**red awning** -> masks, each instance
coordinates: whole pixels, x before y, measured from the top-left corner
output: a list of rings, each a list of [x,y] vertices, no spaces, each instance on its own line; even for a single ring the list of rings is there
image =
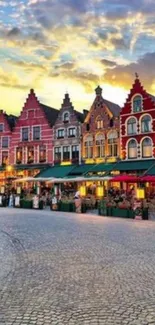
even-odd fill
[[[153,176],[149,175],[147,175],[140,178],[141,183],[142,182],[149,182],[152,183],[150,182],[155,183],[155,176],[151,175]]]
[[[118,175],[111,179],[111,182],[128,182],[135,183],[140,181],[140,178],[136,176],[128,175]]]

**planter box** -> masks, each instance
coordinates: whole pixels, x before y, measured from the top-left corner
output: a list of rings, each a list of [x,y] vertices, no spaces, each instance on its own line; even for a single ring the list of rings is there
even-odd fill
[[[144,220],[148,220],[149,219],[148,216],[149,212],[148,214],[148,208],[143,208],[142,211],[142,219]]]
[[[31,201],[21,200],[20,203],[20,207],[24,209],[32,209],[33,205],[33,202]]]

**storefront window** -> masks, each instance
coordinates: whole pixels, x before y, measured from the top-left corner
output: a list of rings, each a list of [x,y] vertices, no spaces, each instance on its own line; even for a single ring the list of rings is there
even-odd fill
[[[74,145],[73,147],[72,145],[72,157],[73,161],[74,159],[78,160],[79,158],[79,146],[78,145]]]
[[[16,150],[16,164],[21,164],[22,163],[23,155],[22,151],[22,147],[18,147]]]
[[[152,157],[152,140],[149,138],[145,138],[142,142],[142,156],[143,158],[147,158]]]
[[[146,115],[142,117],[141,122],[141,131],[142,133],[151,132],[151,117],[148,115]]]
[[[128,158],[131,159],[137,158],[137,141],[133,139],[129,141],[128,146]]]
[[[117,131],[112,131],[108,133],[108,156],[111,157],[117,157],[118,155],[118,135]]]
[[[97,135],[96,138],[96,157],[101,158],[101,157],[105,157],[105,136],[103,135]]]
[[[127,134],[130,135],[138,133],[137,132],[137,120],[134,118],[130,118],[127,122]]]
[[[63,149],[63,161],[67,161],[70,160],[70,147],[68,146],[64,146]]]
[[[8,156],[8,151],[2,151],[2,165],[4,166],[8,165],[9,161]]]
[[[41,163],[46,162],[46,147],[47,146],[43,145],[39,147],[39,162]]]
[[[57,161],[61,161],[61,147],[56,147],[54,151],[54,160]]]
[[[28,161],[26,162],[30,163],[34,163],[34,148],[32,145],[30,148],[29,146],[27,150],[28,156]]]

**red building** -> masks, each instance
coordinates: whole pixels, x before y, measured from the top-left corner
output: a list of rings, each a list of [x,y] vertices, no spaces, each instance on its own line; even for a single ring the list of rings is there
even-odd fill
[[[32,88],[14,128],[12,133],[10,153],[10,163],[15,166],[15,169],[22,169],[22,166],[27,166],[27,169],[35,169],[40,170],[41,166],[45,166],[53,163],[53,130],[52,128],[59,112],[55,109],[47,106],[40,103]]]
[[[155,97],[149,94],[143,87],[141,83],[137,74],[136,73],[136,78],[128,97],[126,102],[120,114],[120,123],[121,159],[126,160],[146,159],[150,159],[155,157]]]

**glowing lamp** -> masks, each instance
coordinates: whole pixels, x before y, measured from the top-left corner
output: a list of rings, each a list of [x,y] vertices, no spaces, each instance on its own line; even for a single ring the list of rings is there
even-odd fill
[[[71,165],[71,161],[63,161],[65,162],[61,162],[61,166],[66,166]]]
[[[14,168],[10,165],[9,164],[6,168],[6,171],[11,172],[13,169]]]
[[[84,185],[82,185],[79,190],[80,190],[80,195],[82,196],[86,196],[86,186]]]
[[[145,192],[143,188],[138,188],[136,192],[138,193],[136,193],[137,199],[144,199],[145,197]]]
[[[104,190],[103,186],[98,186],[97,189],[97,196],[99,197],[103,197],[104,195]]]

